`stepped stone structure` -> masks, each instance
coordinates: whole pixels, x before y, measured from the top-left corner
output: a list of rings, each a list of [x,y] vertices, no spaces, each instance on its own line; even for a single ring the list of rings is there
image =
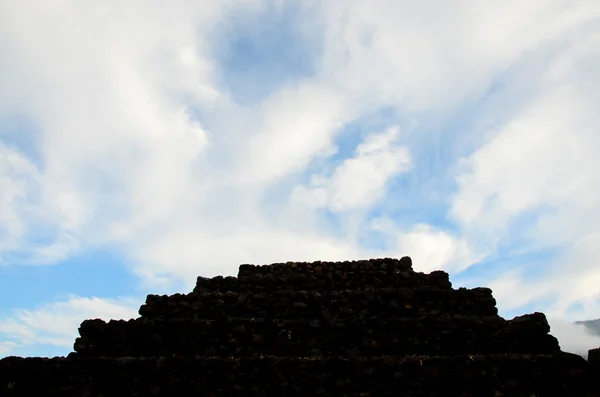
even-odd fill
[[[497,315],[496,303],[489,288],[453,289],[447,273],[438,270],[428,274],[413,271],[410,258],[361,261],[271,264],[266,266],[240,265],[238,277],[198,278],[194,292],[169,296],[149,295],[139,311],[141,317],[127,321],[86,320],[81,325],[72,353],[68,357],[42,358],[10,357],[0,360],[0,396],[263,396],[268,397],[303,396],[445,396],[537,396],[600,396],[598,350],[590,351],[590,363],[577,355],[561,352],[543,313],[535,313],[506,320]]]

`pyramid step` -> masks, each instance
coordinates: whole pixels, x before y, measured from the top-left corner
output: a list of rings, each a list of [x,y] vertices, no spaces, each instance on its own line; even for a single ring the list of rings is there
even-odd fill
[[[427,286],[448,289],[452,287],[448,273],[441,271],[435,271],[429,274],[417,272],[410,270],[400,271],[366,270],[342,272],[326,268],[316,271],[312,268],[296,267],[293,273],[267,273],[256,272],[252,273],[240,272],[240,277],[225,277],[219,276],[211,278],[198,277],[194,292],[202,293],[213,292],[221,292],[247,290],[271,292],[281,290],[313,290],[321,292],[333,289],[348,289],[365,288],[369,286],[379,287],[420,286]],[[316,269],[320,269],[319,265],[315,267]]]
[[[418,319],[394,318],[383,319],[375,318],[352,322],[340,320],[278,320],[247,318],[232,318],[220,320],[150,320],[141,318],[124,321],[85,320],[79,329],[81,338],[77,338],[74,347],[76,352],[83,356],[169,356],[173,354],[191,356],[200,355],[217,356],[249,356],[259,354],[291,356],[377,356],[385,354],[397,356],[411,354],[446,355],[465,353],[479,354],[504,353],[521,353],[552,354],[560,351],[558,341],[548,333],[549,327],[544,315],[539,312],[507,321],[500,317],[452,316],[426,317]]]
[[[264,265],[259,265],[245,264],[239,266],[238,277],[249,276],[256,274],[272,274],[276,275],[285,274],[336,273],[374,271],[394,272],[395,271],[406,272],[404,271],[413,272],[411,257],[402,257],[401,259],[389,258],[383,258],[364,260],[343,261],[333,262],[322,261],[306,262],[296,262],[276,263]]]
[[[250,317],[282,319],[287,318],[320,318],[323,314],[323,309],[327,309],[332,316],[365,318],[370,317],[420,317],[427,314],[441,313],[484,316],[497,314],[496,302],[490,289],[486,288],[467,289],[462,287],[457,290],[427,287],[407,288],[371,288],[348,290],[336,290],[324,292],[284,290],[268,294],[263,292],[255,293],[251,291],[198,293],[166,295],[148,295],[145,305],[140,306],[139,314],[146,318],[202,318],[211,319],[227,317]]]
[[[5,397],[28,396],[187,396],[198,395],[210,397],[232,396],[236,397],[341,396],[411,397],[422,396],[525,396],[548,397],[554,396],[587,397],[600,396],[594,385],[594,375],[582,357],[566,353],[552,355],[417,356],[364,358],[358,359],[282,357],[267,356],[248,358],[166,357],[136,358],[23,358],[11,357],[0,360],[0,393]]]

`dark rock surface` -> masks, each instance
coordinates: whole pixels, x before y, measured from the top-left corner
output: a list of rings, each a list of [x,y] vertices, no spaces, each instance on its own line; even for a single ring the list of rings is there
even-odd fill
[[[589,363],[580,356],[561,352],[543,313],[535,313],[506,320],[497,315],[496,303],[489,288],[452,289],[447,273],[438,271],[427,274],[413,272],[410,257],[398,260],[392,259],[330,263],[325,262],[276,264],[265,266],[241,265],[238,277],[198,278],[194,292],[169,296],[149,295],[140,309],[141,317],[127,321],[86,320],[80,326],[73,352],[66,358],[59,357],[51,359],[10,357],[0,360],[0,396],[302,396],[570,396],[600,396],[600,349],[591,350]]]
[[[159,355],[208,356],[215,350],[219,356],[249,356],[257,354],[295,356],[348,356],[347,352],[357,348],[361,356],[426,354],[431,355],[514,353],[554,354],[560,351],[558,341],[538,325],[537,313],[520,320],[507,321],[497,317],[459,316],[441,315],[436,317],[410,318],[372,318],[350,321],[341,319],[329,324],[323,319],[307,320],[282,320],[247,318],[233,318],[221,320],[187,320],[139,319],[124,321],[87,320],[80,328],[81,337],[75,342],[75,349],[81,356],[100,356],[117,357],[124,356]]]
[[[141,307],[139,313],[144,318],[201,318],[214,319],[232,317],[281,318],[319,318],[323,316],[323,310],[327,309],[335,317],[347,315],[362,318],[375,316],[386,317],[394,316],[407,317],[419,317],[441,313],[486,316],[498,314],[490,289],[439,289],[432,287],[401,288],[387,287],[356,287],[350,290],[335,290],[320,292],[314,291],[307,285],[308,290],[292,290],[282,289],[271,292],[254,291],[250,290],[219,292],[193,293],[185,295],[162,296],[148,295],[146,304]]]

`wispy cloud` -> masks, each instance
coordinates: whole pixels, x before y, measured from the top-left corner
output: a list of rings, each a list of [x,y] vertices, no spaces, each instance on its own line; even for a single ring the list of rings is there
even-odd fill
[[[345,160],[332,171],[331,175],[312,175],[309,186],[298,186],[292,194],[292,199],[298,200],[299,204],[304,204],[314,208],[326,207],[335,212],[339,212],[359,208],[371,208],[380,199],[384,197],[387,182],[399,173],[408,171],[411,166],[411,158],[407,148],[393,145],[398,135],[398,130],[393,128],[383,133],[378,133],[368,136],[365,142],[358,145],[353,156]]]
[[[99,318],[108,321],[112,319],[129,319],[138,317],[139,304],[131,299],[103,299],[95,297],[90,298],[71,296],[67,300],[49,303],[33,310],[16,310],[9,316],[0,320],[0,334],[5,341],[0,346],[4,353],[18,354],[19,351],[35,344],[57,346],[64,348],[67,352],[71,351],[75,339],[78,335],[78,328],[82,321],[89,318]]]

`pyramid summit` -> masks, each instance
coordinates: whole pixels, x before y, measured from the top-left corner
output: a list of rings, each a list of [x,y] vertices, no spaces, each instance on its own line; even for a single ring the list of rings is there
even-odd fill
[[[89,319],[81,324],[73,352],[66,357],[44,358],[8,357],[0,360],[0,390],[4,396],[278,396],[573,396],[600,396],[598,349],[590,351],[589,362],[579,356],[561,351],[543,313],[534,313],[506,320],[499,316],[490,288],[453,289],[447,273],[438,270],[427,274],[414,271],[410,257],[343,262],[281,263],[261,266],[241,265],[237,277],[199,277],[192,293],[167,296],[149,295],[139,311],[140,317],[127,321]]]

